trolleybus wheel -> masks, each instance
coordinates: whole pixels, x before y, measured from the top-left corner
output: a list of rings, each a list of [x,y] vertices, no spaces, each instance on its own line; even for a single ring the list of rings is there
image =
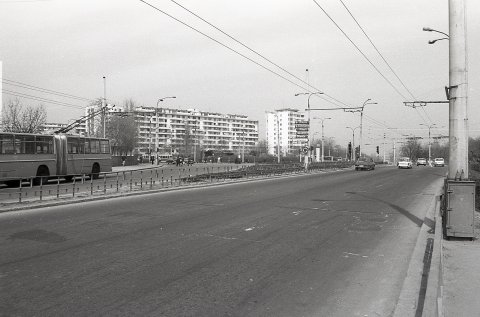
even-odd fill
[[[34,179],[34,185],[46,184],[49,178],[50,174],[47,166],[40,166],[37,171],[37,174],[35,178]]]

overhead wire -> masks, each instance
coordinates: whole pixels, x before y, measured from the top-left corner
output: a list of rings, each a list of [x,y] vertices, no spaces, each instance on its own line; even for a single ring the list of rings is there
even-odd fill
[[[56,105],[63,106],[70,108],[82,109],[86,108],[84,106],[76,105],[68,103],[58,101],[40,97],[23,93],[15,91],[8,90],[6,89],[2,89],[2,92],[6,94],[18,97],[47,103]]]
[[[407,99],[393,84],[375,65],[366,55],[355,43],[338,24],[325,10],[316,0],[312,0],[323,12],[332,22],[349,41],[358,51],[369,63],[386,82],[397,92],[397,94],[401,96],[403,100],[407,100]]]
[[[345,1],[339,0],[359,28],[368,40],[378,54],[390,70],[408,93],[413,100],[416,100],[416,98],[411,91],[405,84],[401,78],[399,77],[397,73],[376,46],[373,41],[360,24],[351,11],[344,2]],[[426,116],[429,122],[432,123],[432,121],[430,117],[424,108],[422,106],[422,109]],[[424,122],[426,121],[420,114],[417,108],[415,108],[415,109]]]
[[[346,33],[326,11],[316,0],[312,0],[350,42],[360,53],[369,63],[381,76],[397,93],[397,94],[403,98],[403,100],[408,100],[398,89],[374,64]],[[413,95],[393,69],[378,49],[371,39],[367,34],[358,21],[342,0],[340,1],[357,25],[366,37],[377,52],[387,65],[392,72],[397,78],[409,94],[415,99]],[[421,118],[423,122],[427,123],[427,121],[415,107],[417,115]],[[422,108],[430,124],[432,121],[427,112]]]
[[[20,82],[3,78],[2,81],[5,84],[27,89],[38,91],[44,93],[46,93],[77,100],[90,102],[94,100],[91,99],[82,97],[57,91],[35,86]]]
[[[309,83],[309,81],[305,81],[270,59],[266,57],[262,54],[243,43],[234,37],[200,16],[174,0],[169,0],[178,6],[191,14],[218,31],[234,41],[250,51],[263,59],[276,67],[280,69],[294,78],[321,93],[321,90],[314,86]],[[351,106],[347,104],[324,92],[323,91],[323,95],[328,97],[338,103],[346,106],[351,107]],[[333,104],[335,104],[320,95],[316,95],[317,97]]]
[[[316,92],[320,92],[321,90],[311,85],[300,78],[258,52],[235,38],[192,11],[175,1],[171,0],[175,4],[188,12],[215,29],[260,57],[297,80],[311,88],[307,88],[297,83],[277,72],[263,65],[242,53],[216,39],[181,20],[164,11],[148,2],[143,0],[138,0],[170,18],[213,41],[262,68],[273,74],[310,93]],[[341,104],[350,107],[352,106],[341,101],[330,95],[323,92],[323,95],[315,95],[315,96],[335,105]],[[329,100],[321,96],[326,96],[332,100]],[[313,87],[315,91],[311,91]]]

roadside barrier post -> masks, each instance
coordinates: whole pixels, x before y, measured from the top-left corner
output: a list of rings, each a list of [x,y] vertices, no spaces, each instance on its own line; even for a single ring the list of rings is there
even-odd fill
[[[22,182],[20,179],[19,192],[19,203],[23,202],[22,201]]]
[[[107,184],[106,185],[106,180],[107,176],[106,178],[107,174],[105,173],[103,174],[104,178],[103,176],[104,182],[104,194],[106,194]]]

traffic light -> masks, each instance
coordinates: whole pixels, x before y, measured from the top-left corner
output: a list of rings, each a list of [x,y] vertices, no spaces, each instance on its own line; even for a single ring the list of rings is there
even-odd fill
[[[350,159],[352,155],[352,145],[350,141],[348,144],[348,158]]]
[[[376,146],[376,153],[379,154],[379,146]]]

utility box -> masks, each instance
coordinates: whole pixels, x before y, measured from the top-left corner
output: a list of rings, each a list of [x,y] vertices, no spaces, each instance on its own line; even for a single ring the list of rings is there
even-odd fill
[[[445,232],[447,237],[460,237],[475,238],[475,233],[474,215],[475,211],[475,181],[467,181],[445,180],[445,217],[446,215],[445,224]]]

